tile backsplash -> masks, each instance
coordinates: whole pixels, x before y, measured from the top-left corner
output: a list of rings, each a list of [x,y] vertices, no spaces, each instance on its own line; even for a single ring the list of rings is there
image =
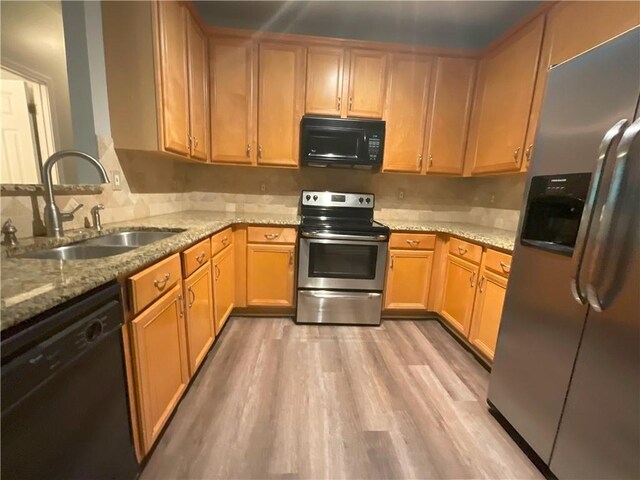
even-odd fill
[[[493,227],[516,230],[526,178],[523,174],[469,178],[416,176],[396,174],[373,174],[369,172],[306,168],[298,170],[289,169],[202,165],[177,161],[165,155],[140,152],[115,152],[111,138],[99,136],[98,140],[100,160],[110,174],[115,170],[122,172],[121,190],[114,192],[112,184],[106,185],[100,195],[58,195],[56,199],[61,211],[69,210],[76,201],[84,204],[72,222],[65,223],[65,229],[81,228],[93,205],[103,203],[106,207],[102,214],[103,223],[132,220],[149,216],[188,210],[204,210],[248,212],[297,213],[300,190],[305,189],[372,192],[376,194],[376,218],[467,222]],[[41,229],[41,213],[44,205],[43,196],[32,194],[25,196],[2,195],[0,212],[1,222],[11,217],[21,237],[31,236]]]

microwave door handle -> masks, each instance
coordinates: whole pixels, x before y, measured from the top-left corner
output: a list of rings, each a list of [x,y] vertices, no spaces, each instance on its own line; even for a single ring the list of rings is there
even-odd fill
[[[618,146],[609,189],[606,201],[602,208],[601,221],[597,233],[588,276],[588,281],[586,289],[587,298],[590,305],[595,311],[601,312],[607,307],[606,302],[600,288],[605,266],[611,255],[612,250],[621,247],[611,244],[613,222],[619,203],[624,180],[630,160],[629,153],[640,132],[640,119],[637,119],[625,132]]]
[[[594,208],[600,189],[604,170],[613,145],[622,135],[629,122],[627,119],[622,119],[607,131],[602,140],[599,149],[595,171],[591,183],[582,214],[573,255],[573,276],[571,282],[571,293],[576,302],[580,304],[586,304],[587,298],[580,284],[580,280],[586,244],[589,236],[593,219]]]

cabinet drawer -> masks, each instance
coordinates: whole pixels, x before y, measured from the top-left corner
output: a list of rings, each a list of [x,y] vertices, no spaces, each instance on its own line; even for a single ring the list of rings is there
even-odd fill
[[[389,247],[393,249],[402,249],[425,250],[431,250],[435,248],[436,235],[432,234],[395,233],[392,233],[389,244]]]
[[[211,256],[212,258],[221,251],[225,248],[233,243],[233,237],[232,228],[228,228],[224,230],[215,234],[211,238]]]
[[[296,229],[289,227],[248,227],[247,232],[247,238],[249,243],[268,243],[291,244],[295,243],[297,234]]]
[[[139,273],[129,278],[129,282],[132,299],[132,305],[133,313],[136,314],[152,303],[156,299],[168,291],[181,280],[181,264],[179,254],[174,254]]]
[[[478,264],[480,263],[482,255],[482,247],[478,245],[455,238],[450,238],[449,245],[449,252],[454,255],[465,259]]]
[[[485,256],[485,267],[503,276],[508,276],[510,271],[511,265],[511,255],[499,252],[491,249],[487,249]]]
[[[185,278],[189,276],[197,270],[201,266],[207,263],[210,258],[210,242],[208,238],[207,240],[202,241],[182,252],[182,258],[184,274]]]

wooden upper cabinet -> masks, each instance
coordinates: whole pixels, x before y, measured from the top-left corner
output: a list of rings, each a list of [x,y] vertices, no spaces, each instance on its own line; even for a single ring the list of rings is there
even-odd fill
[[[465,260],[459,258],[448,253],[446,270],[444,282],[444,292],[442,301],[441,314],[449,323],[465,337],[468,337],[470,329],[472,312],[478,276],[479,267]]]
[[[348,88],[347,110],[346,115],[350,117],[382,118],[385,101],[385,96],[387,72],[387,52],[359,49],[351,49],[350,54],[350,64]]]
[[[340,116],[342,111],[342,96],[345,55],[345,50],[341,48],[325,47],[308,47],[307,53],[306,92],[305,112],[311,114],[333,116]]]
[[[160,36],[160,67],[162,102],[161,100],[164,149],[176,153],[186,155],[190,154],[189,145],[189,110],[187,60],[186,7],[175,1],[158,2],[158,24]]]
[[[384,117],[386,124],[383,171],[388,171],[414,173],[420,173],[422,168],[424,136],[428,105],[429,88],[433,61],[431,58],[399,54],[390,55],[389,78]]]
[[[257,161],[259,165],[282,166],[297,167],[299,158],[299,133],[300,123],[303,112],[304,98],[305,48],[295,44],[261,43],[259,47],[258,104],[258,144]]]
[[[520,169],[529,120],[540,55],[540,51],[545,19],[541,15],[489,52],[481,61],[478,93],[474,107],[473,129],[467,154],[472,174],[516,171]]]
[[[390,249],[384,296],[384,309],[427,310],[427,306],[434,254],[433,250],[402,250]]]
[[[212,37],[209,44],[211,137],[212,162],[219,163],[254,164],[256,159],[254,132],[255,116],[253,86],[256,68],[254,57],[255,46],[251,41],[218,37]]]
[[[477,61],[473,59],[459,58],[438,58],[436,64],[432,102],[423,156],[425,164],[425,168],[428,173],[457,174],[463,174],[464,158],[475,79]]]
[[[191,157],[203,161],[207,161],[209,156],[209,111],[208,86],[209,82],[208,73],[207,39],[192,15],[187,13],[187,37],[189,92],[189,128],[191,137],[190,148]]]

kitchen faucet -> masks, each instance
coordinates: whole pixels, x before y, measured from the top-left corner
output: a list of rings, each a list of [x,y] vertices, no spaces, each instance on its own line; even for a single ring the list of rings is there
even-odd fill
[[[63,222],[73,220],[73,214],[79,207],[68,213],[61,213],[55,202],[51,175],[53,166],[61,159],[67,157],[77,157],[87,161],[95,167],[101,178],[101,183],[110,183],[106,171],[99,161],[84,152],[72,150],[64,150],[53,154],[45,161],[42,167],[42,175],[45,191],[45,196],[44,219],[46,230],[46,236],[60,238],[63,236]]]

